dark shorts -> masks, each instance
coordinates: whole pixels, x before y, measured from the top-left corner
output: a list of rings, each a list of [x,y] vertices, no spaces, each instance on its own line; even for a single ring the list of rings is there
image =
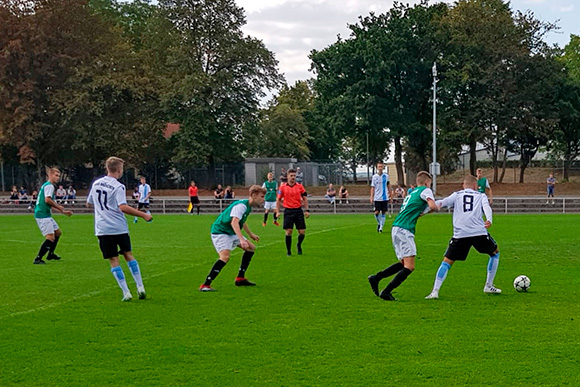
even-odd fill
[[[548,195],[554,196],[554,186],[549,186],[548,185],[547,190]]]
[[[388,206],[389,202],[387,201],[374,201],[374,211],[381,212],[388,212]]]
[[[453,261],[465,261],[472,246],[480,253],[490,255],[491,255],[496,251],[498,246],[490,234],[486,235],[462,238],[452,238],[445,253],[445,257]]]
[[[148,209],[149,207],[149,203],[143,203],[139,202],[138,204],[138,208],[140,211],[143,207],[144,208]]]
[[[288,209],[288,208],[284,210],[283,229],[287,230],[288,229],[293,229],[293,226],[295,226],[297,230],[301,230],[306,229],[304,214],[303,210],[301,208],[293,209]]]
[[[121,234],[117,235],[110,235],[98,236],[99,244],[104,259],[109,259],[123,254],[132,251],[130,238],[128,234]]]
[[[190,196],[190,203],[195,204],[199,204],[200,202],[198,196]]]

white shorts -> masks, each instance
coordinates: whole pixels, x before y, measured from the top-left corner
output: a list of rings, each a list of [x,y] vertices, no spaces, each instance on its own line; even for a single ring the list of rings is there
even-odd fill
[[[211,234],[212,241],[215,248],[219,255],[220,251],[227,250],[232,251],[236,249],[240,244],[239,238],[235,235],[221,234]]]
[[[264,204],[264,209],[269,210],[276,210],[276,202],[271,202],[265,201]]]
[[[55,220],[53,218],[49,217],[50,218],[36,218],[36,221],[39,228],[43,236],[56,233],[54,232],[59,229],[59,227]]]
[[[392,243],[398,260],[401,260],[406,257],[416,256],[417,252],[413,233],[405,229],[396,226],[392,228]]]

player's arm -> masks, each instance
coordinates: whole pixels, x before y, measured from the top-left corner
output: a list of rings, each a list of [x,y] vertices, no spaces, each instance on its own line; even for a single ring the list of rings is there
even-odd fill
[[[87,199],[85,205],[88,208],[93,208],[94,206],[92,195],[92,186],[87,197]]]
[[[73,212],[69,210],[65,210],[65,208],[57,203],[50,197],[45,197],[45,203],[49,205],[50,207],[63,214],[69,217],[73,214]]]
[[[306,219],[307,218],[310,216],[309,205],[308,201],[307,194],[306,190],[303,188],[301,193],[302,201],[302,207],[305,214]]]
[[[455,200],[457,195],[456,195],[455,191],[454,193],[447,197],[441,200],[435,202],[439,209],[440,209],[444,207],[450,208],[454,207]]]
[[[240,247],[243,249],[247,249],[249,246],[248,242],[241,232],[241,229],[239,223],[240,219],[234,216],[232,218],[231,225],[234,232],[240,241]]]
[[[124,186],[113,191],[116,198],[116,202],[119,203],[119,210],[128,215],[144,218],[143,219],[148,222],[152,220],[152,216],[151,215],[136,209],[127,205],[125,191]]]
[[[486,220],[484,224],[486,229],[490,228],[493,222],[493,212],[489,203],[486,199],[482,201],[484,215],[485,215]]]
[[[279,191],[278,191],[276,203],[276,207],[275,214],[276,212],[276,217],[279,217],[281,205],[282,205],[283,195],[283,191],[281,190],[282,186]]]
[[[257,242],[258,242],[260,238],[250,230],[249,225],[248,227],[247,222],[245,225],[244,223],[243,229],[250,238]]]
[[[490,186],[489,182],[486,178],[486,193],[488,194],[489,200],[489,204],[493,204],[493,195],[492,190]]]
[[[375,189],[373,185],[371,185],[370,194],[370,199],[371,205],[374,201],[374,194]]]

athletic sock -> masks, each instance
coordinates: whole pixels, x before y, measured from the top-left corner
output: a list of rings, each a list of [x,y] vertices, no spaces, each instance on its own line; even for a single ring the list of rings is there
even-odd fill
[[[139,265],[136,259],[128,262],[128,265],[137,286],[138,287],[143,287],[143,283],[140,271]]]
[[[57,245],[60,238],[59,236],[55,236],[55,240],[54,241],[51,245],[49,251],[49,255],[53,255]]]
[[[264,216],[263,223],[267,223],[268,215],[268,213],[264,213]]]
[[[494,281],[495,276],[498,268],[499,262],[499,251],[496,255],[491,255],[488,262],[486,286],[492,286]]]
[[[278,219],[278,217],[274,211],[273,215],[274,219],[274,221],[275,223]]]
[[[433,291],[434,291],[438,292],[442,285],[442,284],[446,278],[446,277],[451,266],[450,264],[446,262],[442,262],[437,272],[434,284]]]
[[[285,240],[287,249],[287,253],[290,254],[292,254],[291,253],[292,235],[286,235]]]
[[[377,222],[380,227],[380,215],[378,214],[376,214],[374,215]]]
[[[375,276],[379,281],[390,276],[395,274],[402,270],[405,266],[400,262],[398,262],[377,273]]]
[[[37,256],[36,259],[38,260],[42,259],[47,252],[50,251],[51,245],[52,247],[53,242],[47,239],[45,239],[45,240],[41,246]]]
[[[382,229],[385,223],[386,218],[386,214],[381,214],[380,219],[380,225],[381,229]]]
[[[240,278],[245,278],[245,273],[249,265],[254,254],[254,252],[252,251],[245,251],[242,257],[241,264],[239,269],[238,276]]]
[[[388,293],[390,293],[396,288],[402,284],[412,272],[411,270],[407,268],[403,268],[403,269],[398,272],[398,273],[393,279],[387,286],[384,291]]]
[[[225,262],[220,259],[218,259],[213,266],[204,283],[204,285],[205,285],[209,286],[214,279],[215,281],[215,279],[226,264],[226,262]]]
[[[301,251],[302,247],[301,248],[303,240],[305,239],[305,235],[301,234],[299,234],[298,239],[297,247],[298,251]]]
[[[197,208],[197,215],[200,215],[200,205],[198,204],[196,208]]]
[[[122,290],[124,294],[129,292],[129,291],[125,278],[122,268],[119,266],[111,268],[111,272],[117,281],[118,284]]]

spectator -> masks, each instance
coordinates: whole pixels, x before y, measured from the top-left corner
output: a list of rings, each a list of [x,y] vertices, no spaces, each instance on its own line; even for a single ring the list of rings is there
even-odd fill
[[[139,203],[138,202],[139,194],[139,188],[140,187],[136,186],[132,194],[132,198],[133,198],[135,204]]]
[[[549,199],[551,196],[552,200],[552,204],[555,204],[554,195],[554,190],[556,182],[556,180],[554,177],[553,173],[550,173],[548,178],[547,179],[547,199],[546,204],[549,204]]]
[[[24,186],[21,186],[20,190],[19,191],[19,201],[23,203],[27,203],[28,202],[27,191]]]
[[[221,200],[224,199],[224,192],[223,188],[221,184],[218,184],[218,185],[215,191],[214,190],[214,195],[215,199]]]
[[[280,185],[281,185],[288,182],[287,173],[285,168],[283,167],[281,168],[280,181]]]
[[[70,200],[74,205],[76,198],[76,191],[72,185],[71,183],[67,191],[67,198],[65,199]],[[68,204],[67,200],[66,202],[65,200],[65,204]]]
[[[411,186],[409,187],[407,191],[407,195],[409,195],[416,187],[416,185],[415,184],[411,184]]]
[[[395,192],[395,198],[399,198],[403,199],[405,196],[405,190],[399,185],[397,185],[397,189],[396,187],[394,194]]]
[[[296,178],[296,182],[303,185],[304,187],[304,173],[302,172],[300,167],[297,167]]]
[[[340,203],[342,203],[342,199],[346,199],[346,203],[348,204],[349,202],[348,197],[349,199],[349,194],[347,189],[343,186],[341,186],[339,190],[339,193]]]
[[[28,210],[36,209],[35,208],[38,195],[38,191],[36,190],[35,189],[32,193],[32,200],[29,205]]]
[[[335,202],[336,191],[333,186],[333,184],[329,184],[326,193],[325,198],[327,198],[329,200],[330,204],[334,204]]]
[[[55,194],[55,198],[58,203],[62,203],[66,198],[67,194],[67,192],[64,188],[63,185],[59,185],[57,190]]]
[[[228,200],[232,200],[235,198],[235,194],[231,186],[227,186],[224,192],[224,199]]]
[[[10,195],[10,201],[14,203],[14,204],[18,204],[19,202],[19,193],[17,187],[18,186],[13,186]]]

